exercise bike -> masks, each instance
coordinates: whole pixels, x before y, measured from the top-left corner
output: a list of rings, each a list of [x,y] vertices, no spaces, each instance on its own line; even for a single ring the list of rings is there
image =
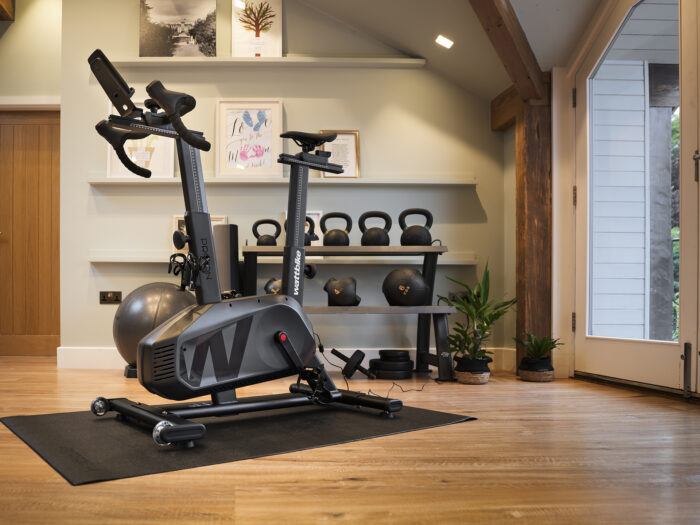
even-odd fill
[[[126,141],[156,135],[175,139],[185,203],[186,234],[177,231],[174,236],[175,245],[188,245],[190,252],[180,263],[198,302],[159,326],[140,341],[137,356],[138,381],[149,391],[167,399],[180,401],[208,395],[212,401],[151,406],[123,398],[107,399],[100,396],[91,403],[91,411],[99,417],[113,410],[118,418],[150,426],[155,443],[164,446],[173,444],[188,448],[205,435],[206,427],[192,419],[311,405],[346,404],[378,410],[380,415],[391,417],[403,407],[400,401],[337,388],[317,356],[313,327],[302,309],[305,260],[304,236],[309,168],[342,174],[342,167],[329,162],[330,153],[314,149],[336,138],[336,134],[326,133],[317,134],[289,131],[280,136],[293,140],[303,150],[295,155],[282,153],[277,162],[290,165],[288,212],[289,227],[283,252],[282,293],[222,300],[199,151],[211,149],[202,133],[188,129],[182,121],[183,116],[194,109],[196,102],[193,96],[168,90],[157,79],[147,86],[146,110],[136,107],[131,99],[134,92],[103,53],[98,49],[87,59],[94,75],[119,113],[97,124],[96,130],[114,149],[121,162],[132,172],[143,177],[150,177],[150,171],[133,163],[123,150]],[[289,393],[237,399],[237,388],[294,375],[298,376]]]

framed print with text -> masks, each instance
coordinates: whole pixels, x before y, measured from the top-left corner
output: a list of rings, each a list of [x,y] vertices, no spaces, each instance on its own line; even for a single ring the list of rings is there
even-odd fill
[[[360,178],[360,173],[359,169],[360,165],[359,134],[359,130],[319,130],[323,133],[337,133],[337,138],[332,142],[325,144],[320,148],[331,153],[330,162],[342,165],[345,173],[337,174],[322,172],[322,177],[333,178],[343,177],[346,178]]]
[[[217,103],[216,122],[216,148],[217,176],[275,176],[282,177],[282,165],[277,162],[278,157],[282,150],[282,140],[280,136],[282,128],[282,101],[277,99],[219,99]]]

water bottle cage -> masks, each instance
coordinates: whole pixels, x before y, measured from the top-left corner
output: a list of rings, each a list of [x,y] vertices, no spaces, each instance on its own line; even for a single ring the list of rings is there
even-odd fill
[[[197,258],[191,251],[186,254],[178,253],[171,255],[168,269],[168,273],[173,273],[174,276],[181,275],[181,282],[180,286],[183,291],[186,287],[194,291],[196,282],[200,272],[209,273],[209,261],[210,257],[206,255]]]

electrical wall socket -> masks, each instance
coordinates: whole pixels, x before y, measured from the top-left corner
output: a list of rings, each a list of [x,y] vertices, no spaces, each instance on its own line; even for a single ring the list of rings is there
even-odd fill
[[[99,296],[100,304],[121,304],[122,295],[121,291],[100,291]]]

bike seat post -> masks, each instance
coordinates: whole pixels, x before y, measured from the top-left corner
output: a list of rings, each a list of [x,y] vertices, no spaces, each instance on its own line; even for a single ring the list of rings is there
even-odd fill
[[[283,255],[282,288],[282,293],[292,297],[303,305],[303,295],[305,260],[304,233],[305,233],[307,196],[309,171],[308,167],[299,164],[295,164],[290,166],[290,176],[287,218],[288,226]]]

